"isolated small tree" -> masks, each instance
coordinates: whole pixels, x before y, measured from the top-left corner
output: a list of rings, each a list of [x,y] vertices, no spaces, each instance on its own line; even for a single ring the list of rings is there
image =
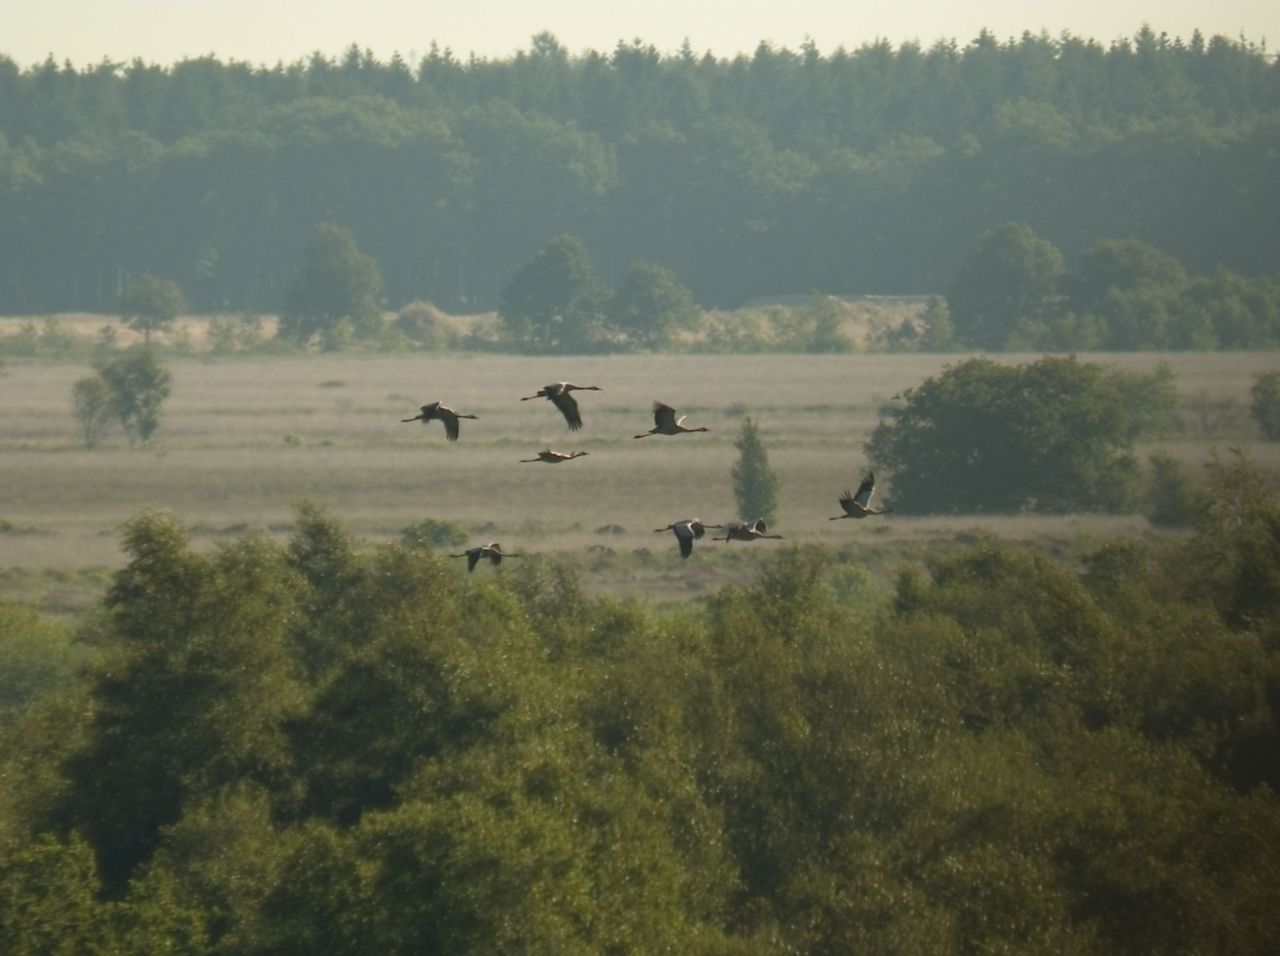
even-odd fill
[[[280,321],[279,333],[282,338],[305,346],[318,337],[325,349],[339,349],[354,336],[369,336],[377,331],[381,313],[379,303],[382,287],[382,278],[375,260],[359,250],[351,233],[342,226],[332,223],[322,223],[315,228],[304,251],[304,264],[290,283]]]
[[[744,421],[735,445],[741,455],[731,471],[740,519],[747,521],[763,518],[769,523],[776,518],[780,481],[769,465],[767,453],[760,436],[757,426],[749,416]]]
[[[160,407],[169,394],[171,385],[171,374],[158,361],[151,350],[145,347],[137,347],[100,366],[99,375],[109,390],[113,412],[132,442],[147,442],[158,426]]]
[[[1268,372],[1256,376],[1251,392],[1250,414],[1267,440],[1280,440],[1280,373]]]
[[[151,333],[167,330],[179,314],[185,310],[186,302],[180,287],[173,281],[146,275],[142,275],[129,280],[120,294],[117,307],[122,318],[129,327],[144,334],[144,343],[149,344]]]
[[[100,373],[77,379],[72,388],[73,414],[80,426],[86,448],[93,449],[117,419],[111,389]]]

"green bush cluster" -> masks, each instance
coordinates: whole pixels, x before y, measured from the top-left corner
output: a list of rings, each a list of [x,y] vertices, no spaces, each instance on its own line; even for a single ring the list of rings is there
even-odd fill
[[[288,542],[254,534],[200,553],[172,517],[143,512],[124,528],[127,564],[76,639],[97,661],[86,673],[33,653],[33,619],[0,615],[0,643],[20,642],[27,662],[0,672],[7,683],[42,674],[34,691],[0,696],[0,936],[7,952],[392,953],[448,952],[923,953],[1271,952],[1280,929],[1280,643],[1280,508],[1243,457],[1213,462],[1216,498],[1192,534],[1160,550],[1117,542],[1074,569],[987,539],[900,573],[892,590],[868,601],[865,580],[821,550],[782,550],[751,582],[726,588],[703,607],[663,611],[586,594],[563,566],[533,559],[481,579],[419,547],[359,547],[340,524],[304,502]]]
[[[947,303],[958,339],[967,346],[996,350],[1194,350],[1275,348],[1280,342],[1280,282],[1273,276],[1246,277],[1222,267],[1207,275],[1190,275],[1179,261],[1155,246],[1131,238],[1101,240],[1086,248],[1074,268],[1068,269],[1062,252],[1023,223],[1007,223],[984,232],[970,247],[947,292]]]
[[[1132,452],[1136,439],[1158,435],[1171,427],[1177,403],[1172,371],[1165,365],[1149,376],[1066,358],[1051,357],[1013,367],[982,358],[966,360],[898,396],[901,401],[887,408],[888,418],[875,427],[866,446],[873,464],[893,474],[895,509],[914,512],[1069,511],[1125,511],[1137,501],[1138,466]]]

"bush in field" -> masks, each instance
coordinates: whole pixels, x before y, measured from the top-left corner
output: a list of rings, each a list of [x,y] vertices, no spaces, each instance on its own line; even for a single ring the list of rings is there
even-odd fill
[[[99,374],[79,378],[72,387],[73,414],[79,424],[85,447],[91,449],[95,447],[112,425],[117,422],[117,414],[111,389],[105,379]]]
[[[430,302],[414,301],[401,308],[393,323],[395,329],[414,345],[433,350],[446,348],[454,344],[458,338],[458,334],[444,313]]]
[[[983,359],[968,360],[904,393],[901,406],[890,408],[891,419],[876,426],[866,448],[876,467],[893,473],[896,508],[918,512],[1037,510],[1046,512],[1123,510],[1134,502],[1138,469],[1131,452],[1134,441],[1167,412],[1173,401],[1170,384],[1157,375],[1146,380],[1070,359],[1047,358],[1027,366],[1005,366]]]
[[[131,442],[147,442],[158,426],[160,407],[170,391],[171,376],[146,346],[138,346],[114,358],[100,363],[96,374],[78,379],[72,387],[72,409],[87,448],[94,448],[112,424],[117,423],[123,427]]]
[[[1256,376],[1251,391],[1250,414],[1266,439],[1271,441],[1280,440],[1280,373],[1270,372]]]
[[[132,442],[147,442],[158,426],[160,408],[171,389],[171,374],[159,362],[151,350],[143,346],[127,351],[118,357],[100,365],[97,372],[108,390],[112,411]]]
[[[771,316],[775,347],[779,351],[801,353],[846,353],[853,350],[853,343],[842,333],[841,328],[846,316],[838,301],[831,296],[814,296],[801,307],[787,310],[777,310]]]

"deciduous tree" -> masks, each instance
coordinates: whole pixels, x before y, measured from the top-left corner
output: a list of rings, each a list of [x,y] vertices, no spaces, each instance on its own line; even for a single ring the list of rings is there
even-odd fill
[[[180,287],[175,282],[148,275],[142,275],[129,280],[121,293],[117,306],[120,314],[130,328],[143,334],[145,344],[149,344],[151,333],[166,330],[186,307],[186,302]]]
[[[603,296],[586,246],[576,236],[560,235],[548,242],[535,257],[520,267],[502,291],[499,309],[506,338],[513,346],[532,352],[571,352],[589,349],[599,337]]]
[[[99,375],[108,389],[114,414],[129,436],[131,442],[147,442],[158,426],[161,405],[170,392],[172,375],[161,364],[149,348],[141,345],[99,366]]]
[[[352,235],[346,228],[334,223],[322,223],[314,229],[304,251],[304,262],[289,287],[280,322],[280,336],[301,345],[306,345],[318,338],[326,349],[339,349],[353,336],[367,336],[377,331],[380,318],[381,275],[376,261],[359,250]]]
[[[894,474],[895,507],[905,511],[1100,511],[1125,508],[1133,500],[1138,470],[1131,448],[1141,429],[1135,425],[1150,420],[1150,409],[1130,409],[1133,382],[1127,377],[1073,359],[1047,358],[1027,366],[1005,366],[983,359],[971,359],[904,393],[902,405],[876,427],[866,448],[876,466]]]
[[[1065,270],[1064,256],[1053,244],[1041,238],[1025,223],[1008,223],[984,232],[969,249],[958,274],[946,292],[947,305],[958,337],[965,343],[987,349],[1001,349],[1020,328],[1039,321],[1049,314],[1057,294],[1057,285]]]

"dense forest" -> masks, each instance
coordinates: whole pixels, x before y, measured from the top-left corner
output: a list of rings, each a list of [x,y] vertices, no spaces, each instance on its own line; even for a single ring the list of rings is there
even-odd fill
[[[977,237],[1000,223],[1022,222],[1072,260],[1101,239],[1131,239],[1157,246],[1197,276],[1223,268],[1250,278],[1280,273],[1280,64],[1249,41],[1194,35],[1186,42],[1146,29],[1110,45],[1072,36],[1026,35],[1003,42],[986,32],[966,44],[875,44],[822,56],[812,44],[795,51],[762,45],[752,54],[724,60],[685,49],[666,55],[640,42],[573,56],[547,33],[511,59],[462,61],[436,48],[418,62],[380,61],[360,49],[272,67],[202,58],[161,66],[142,62],[21,66],[0,56],[0,312],[110,311],[128,278],[147,273],[177,282],[195,310],[276,311],[315,226],[336,222],[379,264],[389,308],[424,299],[455,312],[492,310],[512,273],[557,234],[579,237],[610,284],[640,261],[670,268],[706,308],[786,293],[943,293]]]
[[[420,541],[369,548],[315,506],[301,502],[288,541],[253,534],[198,552],[173,516],[144,511],[123,528],[127,559],[97,611],[73,634],[19,606],[0,606],[0,944],[5,953],[633,953],[1273,953],[1280,928],[1280,503],[1245,455],[1210,461],[1212,488],[1193,533],[1158,544],[1110,543],[1072,565],[982,538],[903,568],[890,587],[871,584],[850,553],[785,549],[703,604],[663,610],[586,594],[572,574],[548,558],[467,574]]]

